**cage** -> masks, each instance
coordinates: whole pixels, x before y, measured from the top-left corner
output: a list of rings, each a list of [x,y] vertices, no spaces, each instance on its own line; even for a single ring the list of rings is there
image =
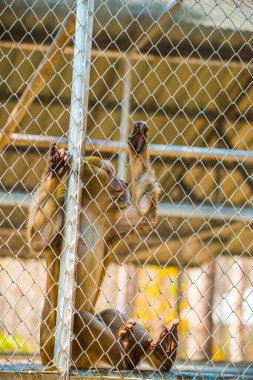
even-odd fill
[[[1,291],[0,310],[0,378],[49,378],[71,377],[180,378],[253,378],[252,255],[252,164],[253,160],[252,107],[252,51],[253,5],[250,0],[219,1],[215,0],[119,0],[63,0],[19,1],[3,0],[0,5],[0,72],[1,76],[0,189],[0,287]],[[133,126],[142,119],[149,127],[148,149],[152,171],[147,172],[150,181],[153,173],[160,188],[157,222],[148,218],[148,228],[129,228],[117,236],[117,242],[111,250],[111,233],[97,230],[97,219],[103,215],[108,219],[107,208],[100,203],[100,189],[96,197],[89,195],[96,183],[83,176],[84,156],[103,159],[111,175],[113,163],[119,176],[133,192],[142,177],[135,160],[129,153],[128,138]],[[175,318],[179,318],[177,358],[170,372],[166,371],[167,347],[163,346],[162,360],[158,363],[144,350],[138,363],[119,365],[112,360],[110,337],[102,335],[111,329],[119,315],[121,320],[114,343],[123,345],[121,332],[128,328],[126,321],[131,320],[151,335],[155,346],[159,341],[159,335]],[[80,352],[74,357],[77,319],[85,305],[78,304],[86,278],[90,279],[87,298],[94,310],[89,321],[78,330],[86,343],[78,342]],[[51,194],[51,202],[61,200],[62,225],[58,226],[58,208],[49,213],[43,208],[47,198],[37,199],[38,190],[48,192],[45,180],[57,178],[67,191]],[[94,232],[103,240],[105,256],[99,256],[94,243],[90,248],[89,267],[81,281],[77,279],[81,243],[85,258],[86,242]],[[62,168],[69,161],[66,180],[52,175],[52,152],[62,155],[56,166]],[[148,217],[142,205],[143,191],[156,209],[149,186],[133,199],[140,213],[138,220]],[[61,237],[62,250],[47,264],[47,247],[54,248],[56,234]],[[83,216],[92,202],[100,214],[83,227]],[[31,249],[32,237],[27,232],[31,225],[44,242],[38,249]],[[116,310],[108,326],[101,317],[103,310]],[[40,354],[49,345],[53,355],[43,365]],[[43,232],[50,225],[57,233],[47,241]],[[102,193],[101,167],[92,174],[98,181]],[[130,332],[133,353],[140,342]],[[118,221],[109,216],[110,231],[117,228]],[[42,343],[41,320],[49,334]],[[36,222],[36,211],[44,214],[39,228]],[[93,328],[94,322],[105,324],[97,334]],[[83,204],[83,188],[90,198]],[[89,366],[79,358],[88,355]],[[106,196],[111,196],[111,187],[106,187]],[[51,307],[42,312],[46,300]],[[52,272],[56,262],[60,273]],[[70,150],[71,157],[64,156],[65,150]],[[97,269],[104,279],[102,285]],[[108,365],[107,355],[112,362]]]

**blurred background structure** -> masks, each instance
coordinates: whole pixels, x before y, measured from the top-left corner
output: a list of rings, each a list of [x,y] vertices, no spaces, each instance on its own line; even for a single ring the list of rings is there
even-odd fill
[[[157,333],[160,326],[156,321],[160,317],[166,322],[177,315],[182,319],[177,369],[182,370],[202,361],[215,367],[230,361],[230,367],[253,374],[250,363],[253,359],[253,293],[252,246],[253,144],[252,74],[253,68],[253,4],[251,0],[184,0],[180,2],[165,0],[117,0],[101,1],[95,0],[95,5],[86,146],[87,155],[97,149],[102,156],[112,160],[123,178],[128,176],[124,151],[127,132],[134,120],[146,120],[150,128],[150,151],[156,176],[162,188],[159,206],[159,221],[154,231],[137,239],[118,253],[107,275],[98,308],[114,307],[139,318],[146,327]],[[65,147],[68,136],[73,50],[73,22],[66,25],[57,41],[58,51],[41,64],[64,20],[71,12],[74,0],[23,0],[17,1],[5,0],[0,2],[0,120],[2,131],[0,135],[0,321],[0,367],[6,365],[39,363],[39,323],[45,288],[46,272],[43,257],[37,258],[28,249],[25,236],[27,213],[33,192],[40,179],[45,163],[46,152],[53,141]]]

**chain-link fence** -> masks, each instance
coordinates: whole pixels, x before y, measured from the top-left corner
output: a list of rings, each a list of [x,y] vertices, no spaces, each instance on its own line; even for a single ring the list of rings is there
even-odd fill
[[[169,378],[168,370],[173,366],[174,376],[253,379],[253,342],[252,201],[253,123],[252,100],[252,57],[253,1],[175,0],[123,0],[119,1],[69,0],[3,0],[0,4],[1,131],[0,136],[0,292],[0,378],[43,376],[57,379],[61,370],[66,376],[77,373],[83,377],[117,376],[150,378],[157,377]]]

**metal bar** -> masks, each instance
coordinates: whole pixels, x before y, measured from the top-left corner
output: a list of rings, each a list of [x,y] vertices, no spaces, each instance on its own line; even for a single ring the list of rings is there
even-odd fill
[[[242,59],[238,60],[234,60],[233,57],[229,59],[208,58],[212,56],[212,52],[205,52],[205,58],[201,56],[201,50],[198,57],[192,56],[191,57],[185,54],[183,50],[181,53],[180,47],[171,55],[163,55],[162,52],[158,55],[152,53],[148,53],[144,55],[136,51],[136,52],[131,53],[131,60],[136,61],[143,60],[151,62],[156,61],[166,60],[168,62],[178,64],[182,63],[182,61],[187,61],[187,64],[200,66],[205,65],[216,67],[227,66],[231,68],[247,68],[252,71],[253,67],[253,63],[249,61],[246,62]],[[36,51],[41,52],[45,52],[49,49],[50,45],[48,44],[40,44],[38,45],[32,42],[18,43],[11,41],[0,41],[0,49],[19,49],[25,51],[32,52]],[[124,51],[119,49],[115,50],[109,49],[102,49],[92,48],[92,57],[105,57],[109,59],[124,59],[127,53]],[[64,50],[64,54],[69,55],[73,55],[73,46],[67,46]]]
[[[77,0],[75,37],[71,104],[68,149],[72,155],[71,160],[71,170],[66,193],[66,221],[64,235],[64,244],[61,261],[59,284],[57,316],[55,343],[55,365],[59,368],[64,371],[65,378],[69,378],[69,370],[71,362],[71,348],[72,344],[71,340],[73,321],[75,282],[75,267],[79,238],[79,233],[81,202],[81,187],[82,155],[84,152],[84,143],[86,136],[86,127],[88,108],[88,101],[90,70],[93,21],[94,7],[94,0]]]
[[[182,364],[177,363],[174,371],[160,371],[160,378],[167,380],[181,379],[198,380],[215,380],[219,379],[242,380],[242,379],[253,380],[253,376],[252,363],[244,362],[240,368],[237,363],[233,363],[233,368],[231,362],[224,361],[218,367],[217,364],[213,368],[210,364],[210,359],[208,362],[190,361],[191,365],[187,362]],[[26,365],[1,365],[1,371],[2,377],[6,380],[13,380],[16,376],[17,371],[20,379],[30,380],[34,380],[41,377],[46,380],[58,380],[61,375],[57,372],[45,372],[40,366]],[[82,379],[94,379],[98,378],[120,380],[139,380],[140,376],[137,371],[132,371],[131,375],[123,372],[111,375],[111,370],[105,369],[98,369],[102,377],[97,376],[97,371],[93,369],[89,370],[81,370],[78,378],[75,371],[69,375],[71,380]],[[141,377],[149,379],[153,376],[153,371],[147,370],[141,370]]]
[[[49,48],[46,55],[32,77],[21,97],[9,116],[6,124],[0,133],[0,151],[4,149],[5,145],[9,143],[9,137],[21,122],[32,104],[36,96],[42,88],[62,55],[65,46],[68,42],[70,37],[73,35],[75,27],[75,18],[74,13],[70,12]]]
[[[183,217],[213,219],[225,221],[226,220],[246,222],[252,222],[253,207],[246,207],[242,208],[234,206],[233,207],[223,206],[215,206],[199,204],[173,203],[167,203],[163,202],[165,203],[160,203],[158,208],[160,217]],[[29,208],[31,204],[33,197],[32,195],[28,193],[18,192],[14,191],[10,194],[0,190],[0,207],[20,207]]]
[[[159,205],[159,216],[164,217],[179,217],[188,218],[186,217],[195,218],[212,219],[224,221],[239,221],[247,223],[252,223],[252,207],[245,207],[247,208],[220,206],[199,205],[185,204],[184,203],[178,204],[174,204],[164,203]]]
[[[7,41],[2,40],[1,42],[0,40],[0,49],[7,49],[11,50],[16,49],[29,52],[38,52],[40,53],[47,52],[50,47],[50,44],[37,44],[34,42],[21,42]],[[74,52],[73,46],[67,46],[64,50],[64,54],[73,55],[73,50]]]
[[[175,145],[149,144],[149,151],[150,155],[154,156],[169,157],[167,158],[179,157],[183,159],[187,159],[206,160],[211,159],[219,161],[224,161],[253,162],[253,151],[231,149],[196,147],[192,147]],[[51,144],[56,143],[60,146],[67,147],[68,139],[64,137],[34,135],[16,134],[12,134],[11,141],[15,146],[26,147],[32,146],[47,149]],[[108,153],[113,154],[117,153],[128,152],[128,148],[127,144],[120,141],[98,140],[91,140],[87,138],[86,143],[86,151],[98,151],[102,153]]]
[[[216,375],[217,380],[217,376],[221,378],[225,378],[225,377],[230,379],[234,377],[235,378],[248,379],[253,378],[253,372],[252,363],[248,362],[242,362],[241,366],[237,363],[233,363],[233,367],[230,362],[220,362],[210,365],[210,361],[205,362],[195,361],[193,360],[189,363],[177,363],[177,369],[183,378],[182,372],[188,373],[192,374],[198,372],[202,374],[204,379],[206,375],[210,379],[212,378],[211,374]]]
[[[123,68],[124,72],[123,77],[123,89],[121,107],[120,133],[120,142],[126,145],[129,129],[129,121],[131,101],[131,86],[132,68],[130,65],[128,60],[125,60]],[[117,296],[117,309],[127,312],[126,309],[126,305],[128,305],[128,301],[129,294],[129,284],[131,281],[128,277],[128,269],[127,271],[123,265],[117,268],[118,286],[119,290]],[[126,180],[127,152],[120,152],[118,159],[118,174],[125,182]],[[131,303],[131,298],[129,300]]]
[[[26,208],[30,208],[33,198],[31,194],[22,192],[14,191],[10,193],[9,193],[5,191],[0,191],[0,207],[13,207]]]
[[[124,76],[122,100],[121,120],[120,125],[120,140],[121,144],[125,146],[127,142],[128,133],[129,129],[129,120],[131,100],[131,94],[130,90],[131,84],[131,67],[126,59],[124,65]],[[118,172],[121,178],[124,180],[126,179],[127,151],[121,151],[119,157],[119,161]]]

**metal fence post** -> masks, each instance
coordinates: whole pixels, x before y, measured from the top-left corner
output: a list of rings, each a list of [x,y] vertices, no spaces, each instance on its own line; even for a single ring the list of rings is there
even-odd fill
[[[123,63],[123,67],[124,71],[123,78],[122,104],[121,110],[120,129],[120,139],[121,143],[126,144],[129,131],[129,122],[131,103],[131,85],[132,69],[129,60],[127,56]],[[119,266],[117,270],[118,274],[118,285],[120,290],[117,295],[117,306],[119,310],[124,310],[126,304],[127,294],[127,288],[128,274],[125,266]],[[119,156],[118,171],[120,178],[126,181],[127,152],[121,152]]]
[[[120,125],[120,141],[125,145],[127,141],[128,132],[129,120],[131,104],[131,94],[130,90],[131,84],[131,71],[132,69],[129,63],[129,61],[127,57],[124,63],[124,70],[123,79],[124,77],[123,87],[121,116]],[[127,162],[127,152],[120,152],[118,172],[122,179],[126,180],[126,170],[125,170]]]
[[[72,90],[70,114],[69,136],[68,149],[71,154],[71,170],[68,183],[66,199],[66,221],[64,235],[64,246],[61,258],[61,263],[59,284],[58,305],[55,344],[55,365],[60,369],[64,371],[65,377],[68,377],[71,358],[71,339],[73,319],[75,284],[75,270],[76,254],[78,247],[78,236],[80,213],[80,194],[81,186],[80,182],[81,170],[81,158],[84,148],[84,143],[86,135],[86,124],[88,104],[89,80],[90,74],[91,52],[94,0],[77,0],[75,41],[74,50]]]

